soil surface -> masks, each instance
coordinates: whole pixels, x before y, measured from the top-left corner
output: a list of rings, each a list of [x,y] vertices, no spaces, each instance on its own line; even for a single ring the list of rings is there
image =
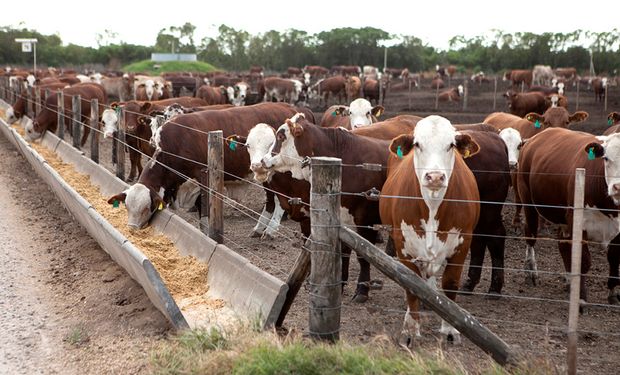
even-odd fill
[[[170,324],[150,302],[141,287],[130,278],[98,245],[70,215],[24,159],[6,139],[0,135],[0,202],[0,283],[0,373],[5,374],[129,374],[146,373],[150,351],[170,330]]]
[[[11,333],[1,338],[4,361],[0,363],[12,372],[60,372],[94,369],[112,372],[139,372],[144,369],[146,351],[169,330],[169,326],[149,302],[139,286],[129,279],[70,217],[22,159],[5,140],[0,139],[1,180],[7,188],[2,193],[1,206],[16,219],[2,218],[2,268],[0,281],[9,287],[0,290],[0,328]],[[486,258],[480,283],[473,296],[458,296],[457,302],[510,345],[525,354],[528,359],[544,358],[561,372],[565,372],[568,316],[568,295],[553,226],[545,228],[540,235],[552,240],[539,240],[536,247],[540,282],[535,286],[527,285],[523,270],[525,247],[521,229],[511,226],[514,208],[508,203],[504,208],[504,224],[508,230],[505,254],[506,279],[501,300],[489,300],[485,294],[490,284],[490,259]],[[607,304],[607,284],[608,267],[605,248],[591,246],[592,268],[587,282],[590,301],[579,321],[578,369],[580,373],[617,374],[617,354],[620,350],[620,309]],[[259,267],[284,280],[301,248],[301,238],[297,223],[285,221],[274,239],[250,238],[252,229],[261,210],[264,194],[260,188],[250,187],[240,205],[225,205],[225,243]],[[406,308],[403,289],[373,269],[371,278],[384,280],[383,290],[372,291],[368,302],[360,305],[351,301],[358,270],[357,261],[351,261],[350,283],[344,288],[341,337],[354,342],[371,342],[378,334],[396,338],[401,329]],[[407,92],[387,92],[385,118],[404,113],[423,115],[438,113],[457,123],[481,122],[493,110],[494,82],[478,86],[469,83],[467,108],[463,109],[463,103],[439,103],[438,110],[434,109],[434,92],[424,80],[422,88],[412,90],[411,107]],[[444,345],[438,332],[441,320],[428,310],[422,317],[422,338],[416,341],[416,348],[432,350],[440,346],[463,362],[468,370],[475,372],[488,363],[489,357],[465,338],[462,345]],[[606,126],[606,113],[619,109],[620,91],[615,87],[610,90],[607,112],[603,110],[603,104],[594,102],[593,94],[581,88],[579,109],[590,112],[590,119],[573,127],[600,135]],[[286,327],[306,332],[308,323],[308,291],[302,288],[285,322]],[[83,327],[90,340],[81,345],[73,345],[62,340],[76,327]],[[110,140],[102,140],[100,163],[112,171]],[[507,107],[501,95],[508,87],[499,80],[495,111],[506,111]],[[576,88],[569,86],[567,93],[570,113],[575,112]],[[185,219],[198,226],[197,214],[181,212]],[[314,108],[319,119],[323,108]]]

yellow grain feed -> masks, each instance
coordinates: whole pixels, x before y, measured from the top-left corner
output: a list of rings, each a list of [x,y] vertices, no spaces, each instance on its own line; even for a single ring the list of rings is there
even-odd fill
[[[208,289],[207,284],[207,264],[199,262],[194,256],[182,256],[167,237],[156,233],[152,227],[140,230],[130,229],[127,225],[127,212],[125,208],[113,208],[100,193],[99,188],[91,184],[89,176],[77,172],[71,164],[64,163],[56,154],[38,143],[31,143],[31,145],[63,178],[69,184],[97,210],[103,217],[120,231],[135,246],[146,255],[156,268],[175,300],[191,298],[191,304],[206,304],[215,308],[223,306],[223,301],[217,301],[207,300],[205,295]],[[23,135],[23,127],[14,124],[14,129]]]

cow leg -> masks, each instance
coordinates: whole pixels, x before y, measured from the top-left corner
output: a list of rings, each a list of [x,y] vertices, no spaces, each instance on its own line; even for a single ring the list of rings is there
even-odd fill
[[[466,294],[471,294],[480,280],[482,267],[484,260],[486,245],[485,237],[476,236],[476,231],[474,231],[474,235],[471,243],[470,252],[470,262],[468,270],[468,277],[460,290]]]
[[[442,276],[442,288],[446,296],[455,302],[458,290],[464,262],[472,241],[465,238],[462,244],[457,247],[456,252],[453,256],[447,259],[447,263]],[[449,324],[442,320],[440,332],[444,337],[447,342],[451,342],[455,344],[461,344],[460,332]],[[429,283],[430,279],[426,282]]]
[[[371,285],[379,289],[382,287],[382,283],[378,280],[370,281],[370,264],[366,259],[358,255],[357,257],[360,267],[360,272],[358,277],[358,281],[355,294],[352,301],[359,303],[363,303],[367,301],[369,292]],[[373,244],[376,243],[377,231],[371,229],[361,228],[357,230],[361,236]]]
[[[344,289],[348,282],[349,274],[349,267],[350,259],[352,251],[350,247],[342,242],[341,243],[341,252],[342,260],[341,265],[342,267],[341,271],[342,287],[342,292],[344,292]]]
[[[83,126],[83,132],[82,137],[80,143],[81,147],[83,147],[85,145],[88,138],[90,132],[90,128],[89,117],[82,117],[81,119],[84,125]]]
[[[539,215],[535,208],[531,206],[527,206],[522,209],[524,210],[526,219],[524,231],[526,239],[526,252],[524,268],[526,275],[526,283],[535,286],[538,280],[537,269],[534,246],[535,246],[538,227],[538,223]]]
[[[517,172],[512,171],[510,175],[511,175],[511,183],[513,187],[515,206],[515,213],[512,222],[513,226],[517,227],[521,225],[521,201],[518,190],[517,185]]]
[[[620,254],[620,234],[609,244],[608,248],[607,257],[610,269],[609,268],[608,289],[609,289],[608,302],[615,305],[620,304],[620,289],[619,287],[620,283],[619,276]]]
[[[252,237],[262,237],[272,217],[275,207],[275,194],[269,190],[265,190],[266,194],[266,201],[262,212],[258,220],[256,225],[253,229]]]
[[[141,160],[141,154],[132,148],[129,148],[129,155],[131,167],[130,169],[130,173],[127,179],[128,182],[135,181],[136,177],[140,175],[142,171]]]
[[[278,229],[280,225],[281,220],[284,214],[285,213],[283,209],[280,205],[279,200],[275,199],[275,207],[271,219],[268,224],[266,228],[262,237],[260,238],[268,238],[273,239],[275,233]]]
[[[587,301],[586,273],[587,274],[591,266],[591,257],[587,243],[582,243],[582,255],[580,271],[581,276],[580,281],[580,300]],[[571,265],[572,245],[569,234],[565,236],[561,235],[557,237],[560,239],[558,246],[562,257],[566,273],[571,273]]]
[[[505,242],[506,230],[500,218],[498,229],[494,237],[488,238],[487,244],[491,256],[492,268],[491,284],[489,289],[487,299],[495,299],[500,297],[504,282],[504,260]]]

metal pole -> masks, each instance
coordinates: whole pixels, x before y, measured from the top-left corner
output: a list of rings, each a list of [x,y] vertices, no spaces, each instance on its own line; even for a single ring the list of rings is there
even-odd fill
[[[493,111],[497,110],[496,109],[497,95],[497,76],[495,76],[494,79],[494,87],[493,104]]]
[[[339,339],[342,291],[342,257],[339,237],[341,200],[340,196],[342,167],[341,159],[326,157],[313,157],[311,164],[312,173],[311,182],[310,214],[311,218],[311,269],[308,283],[309,287],[309,332],[312,337],[324,340],[334,341]]]
[[[34,66],[34,70],[33,74],[35,77],[36,79],[37,65],[37,61],[36,48],[37,42],[34,42],[33,45],[34,45],[33,48],[34,52],[33,53],[34,57],[34,61],[33,66]]]
[[[386,72],[387,64],[387,46],[385,46],[384,49],[384,67],[383,71],[384,73]]]
[[[463,96],[463,108],[464,112],[467,108],[468,100],[468,83],[467,79],[464,79],[463,84],[464,91]]]
[[[571,253],[570,296],[569,311],[568,334],[567,360],[568,374],[572,375],[576,374],[577,360],[577,344],[578,336],[577,332],[579,312],[580,285],[581,281],[582,245],[582,230],[584,201],[585,169],[577,167],[575,177],[573,223],[572,244]]]
[[[34,111],[35,116],[39,114],[41,110],[41,102],[42,100],[41,95],[41,91],[38,87],[34,87],[35,93],[34,91],[35,97],[35,113]]]
[[[98,98],[91,99],[91,114],[90,118],[91,134],[91,158],[95,163],[99,163],[99,127],[99,115]]]
[[[577,84],[576,101],[576,107],[575,111],[577,111],[579,110],[579,106],[580,90],[580,82],[581,81],[577,80]]]
[[[223,137],[223,130],[213,131],[208,133],[208,169],[209,205],[208,213],[209,215],[208,236],[218,243],[223,243],[224,225],[223,215],[224,175],[224,160]]]
[[[125,117],[124,109],[121,109],[118,114],[118,129],[117,134],[116,163],[116,176],[120,179],[124,181],[125,179],[125,150],[126,146],[125,131],[124,117]]]

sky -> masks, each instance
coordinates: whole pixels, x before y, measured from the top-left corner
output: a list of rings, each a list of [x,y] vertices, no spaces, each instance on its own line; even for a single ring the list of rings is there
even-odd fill
[[[19,11],[0,11],[0,26],[26,27],[47,34],[59,34],[65,45],[69,43],[85,46],[97,47],[97,34],[103,34],[106,29],[118,34],[117,42],[153,46],[159,31],[170,26],[180,26],[188,21],[197,27],[194,38],[197,45],[204,36],[217,36],[217,26],[223,24],[255,34],[271,30],[283,31],[292,28],[314,33],[342,27],[376,27],[393,34],[413,35],[430,45],[440,49],[447,49],[449,39],[457,34],[469,37],[491,34],[494,28],[508,32],[571,32],[578,29],[600,32],[619,27],[617,20],[620,9],[620,1],[611,0],[574,3],[567,2],[558,7],[558,2],[537,0],[501,1],[462,0],[458,1],[352,1],[330,0],[284,1],[277,0],[247,1],[236,0],[200,1],[175,0],[171,1],[152,0],[148,2],[129,0],[109,0],[93,3],[71,0],[58,0],[47,2],[24,0],[19,2]]]

